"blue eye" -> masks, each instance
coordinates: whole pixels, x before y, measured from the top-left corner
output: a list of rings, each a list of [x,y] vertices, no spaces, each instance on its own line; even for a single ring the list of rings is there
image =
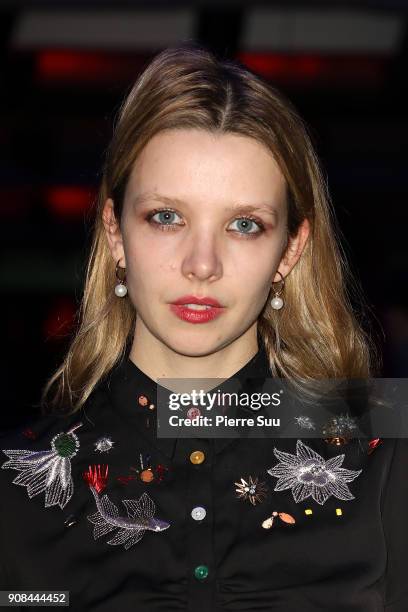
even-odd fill
[[[241,224],[241,229],[237,231],[239,231],[248,234],[256,234],[261,232],[263,228],[263,227],[260,223],[260,222],[254,220],[249,217],[241,217],[239,218],[234,220],[233,223],[237,222],[237,223]],[[258,230],[252,231],[246,231],[248,230],[248,226],[252,226],[256,225],[258,226]]]
[[[159,223],[162,223],[166,225],[172,225],[171,221],[171,217],[177,214],[173,211],[169,210],[163,210],[156,213],[149,218],[152,218],[157,215],[158,215],[160,220]]]
[[[172,231],[177,229],[177,226],[183,226],[183,223],[173,223],[174,216],[180,216],[176,212],[170,209],[155,209],[148,214],[146,218],[148,222],[155,226],[162,231]],[[239,229],[228,230],[243,236],[246,237],[253,237],[264,232],[265,228],[262,222],[249,216],[243,216],[235,219],[232,223],[239,223]],[[254,231],[247,230],[255,225],[259,228]],[[158,217],[158,220],[155,220],[154,217]]]

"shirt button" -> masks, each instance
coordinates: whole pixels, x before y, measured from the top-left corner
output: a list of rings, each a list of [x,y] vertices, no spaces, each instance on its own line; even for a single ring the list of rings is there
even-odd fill
[[[191,463],[196,464],[201,464],[205,459],[205,454],[201,451],[195,451],[190,454],[190,459]]]
[[[198,565],[194,570],[194,574],[197,580],[203,580],[207,578],[209,571],[208,567],[204,565]]]
[[[206,515],[206,511],[204,507],[197,506],[196,508],[195,506],[191,512],[191,515],[194,520],[199,521],[204,519]]]

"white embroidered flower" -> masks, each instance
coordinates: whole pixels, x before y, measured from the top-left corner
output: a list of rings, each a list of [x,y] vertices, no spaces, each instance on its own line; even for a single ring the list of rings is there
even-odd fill
[[[59,505],[62,510],[73,494],[73,482],[71,474],[71,464],[70,459],[77,454],[79,447],[79,440],[74,431],[83,424],[79,423],[66,432],[62,432],[54,436],[51,441],[51,450],[45,451],[33,451],[22,449],[15,449],[1,450],[10,458],[1,467],[5,469],[15,469],[21,471],[12,482],[18,485],[27,486],[28,497],[32,498],[45,490],[45,507]]]
[[[341,454],[326,460],[320,455],[301,441],[297,439],[296,450],[296,455],[284,452],[274,448],[274,454],[281,461],[266,472],[271,475],[279,478],[274,489],[276,491],[291,489],[295,502],[297,503],[311,496],[318,503],[322,505],[331,496],[344,500],[350,500],[354,498],[346,483],[353,481],[363,470],[350,470],[340,467],[343,462],[345,455]]]

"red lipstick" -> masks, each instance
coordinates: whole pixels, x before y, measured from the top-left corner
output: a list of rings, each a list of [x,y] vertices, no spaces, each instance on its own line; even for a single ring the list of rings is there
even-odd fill
[[[204,323],[213,320],[222,314],[226,310],[216,299],[206,296],[202,297],[198,297],[190,295],[186,295],[179,298],[170,304],[171,311],[182,320],[192,323]],[[201,306],[205,306],[208,308],[194,309],[187,305],[196,304]]]

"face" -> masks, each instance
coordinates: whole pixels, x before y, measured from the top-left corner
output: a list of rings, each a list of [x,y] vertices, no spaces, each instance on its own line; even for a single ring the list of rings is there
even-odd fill
[[[266,302],[273,281],[280,280],[277,269],[285,276],[297,261],[307,237],[307,224],[303,225],[297,237],[288,241],[287,224],[286,182],[271,153],[261,144],[248,137],[232,134],[214,135],[202,130],[185,129],[160,132],[149,141],[136,161],[127,185],[120,228],[115,222],[112,212],[112,200],[106,201],[103,217],[113,259],[126,269],[128,295],[137,311],[136,328],[140,336],[158,341],[178,353],[191,356],[205,355],[216,351],[240,338],[256,338],[257,319]],[[185,295],[216,299],[222,308],[210,311],[210,317],[201,322],[196,322],[203,312],[178,310],[173,303]]]

